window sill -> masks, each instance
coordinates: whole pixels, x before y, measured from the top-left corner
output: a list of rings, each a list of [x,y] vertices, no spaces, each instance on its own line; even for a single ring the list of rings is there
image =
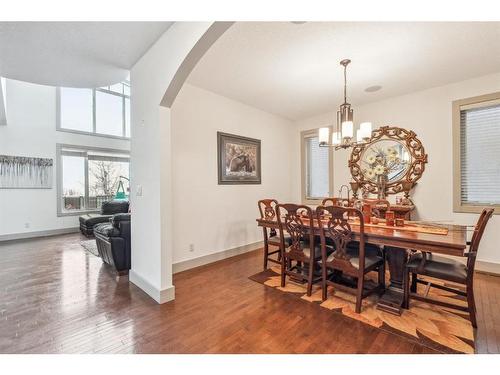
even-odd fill
[[[93,210],[82,210],[67,212],[58,212],[57,215],[59,217],[78,216],[80,216],[86,214],[94,213],[98,213],[101,211],[97,209]]]
[[[493,214],[500,214],[500,205],[491,205],[487,204],[481,205],[472,205],[462,204],[460,205],[455,205],[453,209],[454,214],[455,213],[463,213],[480,214],[484,208],[493,208],[494,210]]]
[[[103,138],[107,138],[123,140],[130,141],[130,137],[112,135],[97,133],[82,131],[70,129],[61,128],[57,128],[56,130],[62,132],[70,133],[75,134],[91,136]]]
[[[303,198],[302,200],[302,204],[305,205],[312,205],[317,206],[321,205],[324,198],[313,199],[309,198]]]

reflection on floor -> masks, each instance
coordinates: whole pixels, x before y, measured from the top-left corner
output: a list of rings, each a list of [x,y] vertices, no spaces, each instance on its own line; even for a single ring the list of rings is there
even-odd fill
[[[261,271],[261,251],[256,251],[175,275],[176,300],[160,306],[124,277],[118,279],[100,259],[86,252],[79,243],[84,239],[78,233],[41,239],[27,240],[0,244],[0,353],[55,353],[130,352],[153,353],[424,353],[432,350],[394,334],[386,332],[309,303],[251,281],[247,277]],[[476,342],[476,352],[499,352],[500,336],[500,317],[497,312],[500,301],[500,278],[477,274],[476,280],[479,326]]]

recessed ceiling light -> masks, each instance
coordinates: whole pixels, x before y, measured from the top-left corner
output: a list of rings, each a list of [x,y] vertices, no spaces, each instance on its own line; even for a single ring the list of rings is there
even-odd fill
[[[304,24],[308,21],[291,21],[291,23],[298,25],[303,24]]]
[[[378,91],[383,87],[379,85],[375,85],[373,86],[367,87],[364,91],[369,93]]]

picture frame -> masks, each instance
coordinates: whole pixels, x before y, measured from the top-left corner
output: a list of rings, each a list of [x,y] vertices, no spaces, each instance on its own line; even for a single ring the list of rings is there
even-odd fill
[[[46,158],[4,155],[0,155],[0,189],[52,189],[53,179],[53,169],[54,163],[52,158]]]
[[[218,185],[261,184],[261,142],[260,140],[232,134],[217,132],[217,145],[218,175]]]

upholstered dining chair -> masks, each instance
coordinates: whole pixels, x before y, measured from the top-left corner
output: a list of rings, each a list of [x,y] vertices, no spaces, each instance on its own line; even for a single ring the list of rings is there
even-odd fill
[[[361,312],[362,299],[376,292],[382,293],[385,288],[385,259],[375,251],[370,251],[365,247],[364,222],[362,213],[358,209],[333,206],[318,206],[315,212],[319,221],[322,217],[323,223],[320,227],[322,279],[322,301],[327,299],[327,286],[331,285],[338,289],[356,294],[356,303],[355,310],[357,314]],[[354,247],[348,246],[354,236],[348,220],[348,215],[357,217],[359,221],[359,244]],[[341,271],[343,275],[349,276],[356,279],[356,287],[350,287],[334,281],[335,271]],[[378,282],[373,288],[366,288],[365,275],[372,271],[378,271]],[[333,242],[333,252],[329,255],[327,249],[327,238]]]
[[[281,264],[281,255],[280,253],[281,239],[273,225],[268,225],[262,224],[263,231],[264,245],[264,266],[263,264],[264,271],[268,266],[268,261]],[[279,202],[274,199],[264,199],[257,201],[261,219],[265,220],[265,221],[277,223],[276,214],[276,206]],[[290,244],[290,236],[285,232],[284,237],[285,244]],[[271,255],[278,254],[278,258],[274,259]],[[273,246],[275,249],[270,251],[269,246]]]
[[[307,295],[311,296],[313,283],[321,279],[321,275],[315,275],[315,268],[319,269],[318,261],[321,259],[321,250],[319,244],[316,240],[314,234],[314,219],[315,217],[311,208],[305,205],[290,204],[278,204],[276,207],[277,218],[279,225],[281,244],[281,285],[283,288],[286,284],[286,276],[303,281],[307,281]],[[292,241],[287,245],[284,240],[287,232]]]
[[[404,278],[404,307],[409,308],[410,299],[415,299],[420,300],[450,308],[468,312],[471,323],[474,328],[477,328],[476,310],[473,287],[473,283],[475,263],[480,242],[487,224],[493,213],[494,209],[484,209],[481,214],[475,227],[470,243],[469,249],[466,254],[467,260],[466,264],[454,259],[437,256],[433,254],[425,252],[421,252],[413,255],[407,263]],[[429,288],[433,287],[457,294],[467,298],[467,306],[463,306],[437,300],[423,296],[417,294],[417,283],[427,284]],[[445,285],[442,285],[419,279],[417,275],[423,275],[442,280],[458,284],[465,285],[465,291]],[[411,286],[410,283],[410,272],[412,275]]]

